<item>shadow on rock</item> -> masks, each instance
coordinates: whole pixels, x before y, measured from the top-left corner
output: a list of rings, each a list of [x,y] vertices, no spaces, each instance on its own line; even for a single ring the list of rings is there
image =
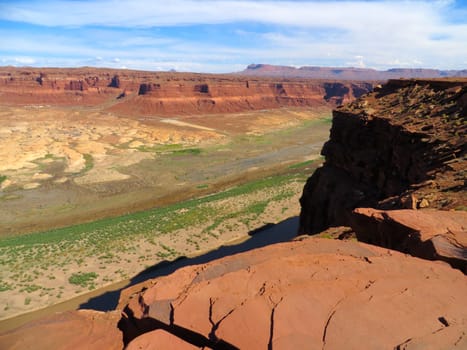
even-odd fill
[[[79,309],[92,309],[100,311],[107,311],[114,310],[117,306],[120,294],[122,290],[136,284],[152,278],[168,275],[180,268],[187,266],[207,263],[216,259],[277,243],[289,241],[297,235],[299,221],[299,217],[292,217],[277,224],[266,224],[259,228],[249,232],[250,238],[238,244],[218,247],[219,248],[202,255],[191,258],[181,257],[172,262],[164,261],[159,263],[143,271],[132,278],[129,284],[122,288],[114,291],[107,292],[101,295],[92,298],[79,306]]]

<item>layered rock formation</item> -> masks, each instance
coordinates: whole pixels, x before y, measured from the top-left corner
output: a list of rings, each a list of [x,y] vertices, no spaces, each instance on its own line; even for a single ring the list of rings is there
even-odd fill
[[[129,116],[175,115],[215,113],[227,113],[285,107],[296,107],[333,106],[351,101],[372,89],[373,84],[366,82],[346,82],[287,79],[253,78],[239,77],[235,75],[218,75],[168,72],[151,72],[88,68],[69,69],[47,68],[19,68],[5,67],[0,69],[0,103],[12,105],[19,104],[85,106],[99,105],[112,112]]]
[[[467,169],[465,140],[467,107],[467,80],[393,80],[376,91],[334,111],[330,138],[321,152],[326,158],[324,166],[316,171],[306,184],[301,201],[300,233],[315,233],[333,225],[347,225],[351,223],[352,210],[357,207],[371,207],[380,209],[427,208],[465,210],[465,173]]]
[[[432,78],[455,77],[467,77],[467,70],[445,70],[413,68],[394,68],[383,71],[367,68],[343,67],[326,67],[304,66],[299,68],[288,66],[283,66],[264,64],[252,64],[238,74],[249,76],[272,77],[292,78],[323,79],[346,80],[362,80],[385,81],[389,79],[410,78]]]
[[[69,325],[66,339],[56,331],[34,338],[28,335],[32,332],[45,331],[44,321],[1,335],[0,346],[14,349],[27,348],[43,349],[52,342],[57,349],[73,344],[75,349],[101,349],[102,341],[113,337],[116,345],[123,339],[127,349],[276,349],[358,349],[393,348],[401,349],[440,348],[466,348],[467,307],[465,303],[467,288],[464,275],[445,264],[416,259],[399,253],[356,242],[345,242],[326,239],[309,238],[293,242],[270,246],[217,260],[204,265],[185,267],[168,276],[144,282],[122,293],[119,309],[124,309],[118,325],[122,333],[105,332],[106,339],[100,339],[94,332],[85,332],[73,326],[73,321],[82,311],[54,317],[58,321]],[[106,326],[108,320],[101,314],[94,317],[94,329],[102,329],[101,322]]]

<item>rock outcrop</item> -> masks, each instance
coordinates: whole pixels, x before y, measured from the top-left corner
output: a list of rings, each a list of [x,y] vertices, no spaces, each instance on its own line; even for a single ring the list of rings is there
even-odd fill
[[[467,307],[464,300],[467,293],[466,276],[442,262],[432,262],[415,258],[393,251],[357,242],[314,238],[303,238],[293,242],[274,245],[224,258],[202,265],[185,267],[168,276],[147,281],[123,291],[119,306],[123,313],[121,319],[118,312],[105,313],[90,311],[78,311],[55,315],[0,335],[0,348],[5,349],[121,349],[126,343],[126,349],[298,349],[304,348],[347,349],[369,349],[382,348],[415,349],[436,345],[436,349],[466,347]]]
[[[465,157],[467,148],[465,142],[467,106],[467,80],[452,80],[393,80],[376,91],[334,111],[330,139],[323,148],[322,153],[326,159],[323,167],[317,170],[307,182],[301,200],[300,233],[316,233],[330,226],[350,225],[353,208],[370,207],[386,210],[407,208],[411,209],[424,208],[465,210],[465,175],[467,168]]]
[[[81,310],[55,314],[25,325],[12,331],[0,334],[0,348],[6,350],[24,350],[28,349],[41,350],[81,350],[100,350],[104,349],[109,350],[123,349],[122,335],[116,326],[121,316],[118,311],[105,313],[89,310]]]
[[[308,238],[298,241],[272,246],[225,258],[203,265],[184,268],[169,276],[145,282],[122,294],[120,305],[123,310],[123,317],[119,325],[129,349],[154,348],[154,343],[165,349],[176,342],[188,346],[218,349],[260,349],[321,348],[332,349],[355,348],[363,349],[392,348],[408,343],[413,339],[427,347],[436,332],[450,334],[444,341],[446,346],[465,346],[467,340],[463,331],[467,325],[467,306],[463,303],[467,290],[464,275],[442,263],[436,263],[415,259],[402,254],[360,243]]]
[[[124,70],[89,68],[63,69],[53,68],[22,68],[2,67],[0,71],[0,103],[13,104],[88,106],[100,105],[109,111],[128,116],[141,116],[219,113],[227,113],[286,107],[306,107],[327,106],[331,108],[339,104],[348,102],[373,89],[373,82],[347,82],[294,79],[248,78],[235,75],[222,75],[164,72],[149,72]]]
[[[463,329],[467,326],[467,307],[464,302],[467,291],[464,275],[443,263],[435,263],[417,259],[395,252],[356,242],[310,238],[268,247],[214,261],[208,264],[184,268],[169,276],[145,282],[122,294],[120,305],[124,315],[120,324],[128,348],[137,349],[136,344],[150,344],[152,338],[163,348],[168,348],[172,339],[164,331],[198,347],[225,349],[318,349],[357,349],[395,348],[414,339],[427,347],[435,333],[454,333],[444,341],[449,348],[456,343],[461,348],[467,344]]]
[[[444,211],[427,209],[423,210],[413,210],[407,209],[386,211],[367,208],[356,208],[353,213],[351,220],[351,225],[356,234],[358,240],[372,244],[397,250],[415,256],[430,260],[443,260],[467,274],[467,211]]]

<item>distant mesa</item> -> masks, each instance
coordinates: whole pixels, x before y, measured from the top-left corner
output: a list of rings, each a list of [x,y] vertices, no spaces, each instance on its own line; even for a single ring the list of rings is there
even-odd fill
[[[403,78],[409,79],[416,78],[435,78],[458,77],[467,77],[467,70],[444,70],[417,68],[394,68],[383,71],[367,68],[343,67],[328,67],[306,66],[296,68],[291,66],[287,66],[264,64],[249,64],[246,69],[236,74],[242,75],[264,77],[300,78],[313,79],[322,79],[345,80],[364,81],[368,80],[377,81],[382,81]]]

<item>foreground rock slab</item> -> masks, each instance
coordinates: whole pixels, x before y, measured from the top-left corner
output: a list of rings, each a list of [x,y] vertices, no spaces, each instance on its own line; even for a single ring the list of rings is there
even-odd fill
[[[452,269],[448,264],[417,259],[397,252],[356,242],[313,238],[303,238],[296,241],[267,247],[217,260],[207,264],[183,268],[168,276],[144,282],[123,292],[119,307],[123,309],[123,317],[119,324],[129,348],[153,349],[151,338],[162,348],[169,348],[176,336],[189,349],[188,343],[200,348],[227,349],[318,349],[365,349],[388,348],[410,349],[433,348],[467,348],[467,304],[467,278],[460,271]]]
[[[354,210],[351,225],[357,236],[358,240],[376,245],[398,250],[411,255],[431,260],[443,260],[467,274],[467,211],[414,210],[391,210],[387,211],[368,208],[358,208]]]
[[[29,349],[40,350],[67,350],[71,349],[76,350],[82,349],[91,350],[115,350],[123,348],[122,335],[116,326],[120,317],[119,312],[114,312],[104,313],[91,310],[79,310],[81,311],[66,312],[50,316],[23,326],[17,329],[0,335],[0,349],[17,350],[25,350]]]

